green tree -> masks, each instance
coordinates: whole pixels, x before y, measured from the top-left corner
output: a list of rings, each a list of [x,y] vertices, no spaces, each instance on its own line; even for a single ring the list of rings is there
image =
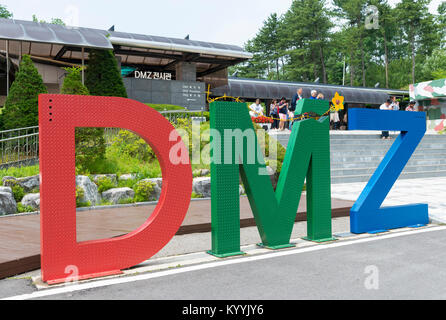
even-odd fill
[[[13,14],[8,10],[6,6],[0,4],[0,18],[2,18],[9,19],[13,17]]]
[[[66,25],[64,21],[62,19],[58,18],[52,18],[50,24],[55,24],[64,26]],[[34,13],[32,17],[33,22],[47,23],[49,23],[44,20],[40,19],[40,21]]]
[[[105,159],[105,154],[106,148],[103,128],[76,128],[75,135],[76,167],[82,170],[89,170],[89,166],[98,161]],[[65,68],[67,74],[64,79],[63,85],[61,91],[62,94],[77,95],[89,95],[89,91],[86,86],[83,85],[81,79],[81,73],[82,69],[78,67],[74,67],[70,68]]]
[[[412,83],[416,82],[416,60],[417,53],[427,55],[433,52],[434,47],[439,45],[438,25],[435,23],[433,15],[429,13],[428,6],[431,1],[429,0],[402,0],[396,7],[396,12],[401,28],[404,40],[408,47],[409,56],[411,60],[411,79]]]
[[[34,126],[38,125],[38,94],[47,93],[47,89],[44,84],[42,78],[33,63],[29,55],[24,55],[20,64],[19,69],[15,76],[15,80],[12,84],[9,94],[5,102],[4,109],[1,116],[3,129],[7,130],[16,128]]]
[[[423,68],[424,73],[427,78],[435,80],[442,79],[446,78],[446,49],[436,49],[431,56],[427,57],[424,63]]]
[[[437,12],[438,10],[438,14],[436,18],[438,23],[439,33],[442,35],[441,40],[441,44],[442,48],[446,47],[446,1],[443,1],[438,7]]]
[[[86,71],[86,79],[85,83],[91,94],[97,96],[104,96],[127,97],[126,91],[120,72],[119,73],[117,62],[112,50],[91,50],[89,54],[89,62]]]

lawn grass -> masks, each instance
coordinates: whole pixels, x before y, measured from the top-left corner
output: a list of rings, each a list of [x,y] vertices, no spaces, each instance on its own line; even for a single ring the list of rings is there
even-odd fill
[[[162,104],[144,103],[147,105],[156,110],[160,112],[163,111],[184,110],[186,110],[186,108],[180,106],[167,104]]]

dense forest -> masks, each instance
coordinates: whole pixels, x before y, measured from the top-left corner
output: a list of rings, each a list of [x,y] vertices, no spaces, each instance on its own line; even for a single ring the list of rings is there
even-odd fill
[[[246,42],[245,49],[254,55],[253,59],[230,69],[230,74],[240,77],[278,80],[312,82],[369,87],[383,87],[397,89],[407,88],[408,84],[435,79],[446,78],[446,1],[440,3],[435,14],[429,11],[430,0],[402,0],[392,6],[385,0],[294,0],[286,13],[281,16],[274,13],[269,16],[254,38]]]

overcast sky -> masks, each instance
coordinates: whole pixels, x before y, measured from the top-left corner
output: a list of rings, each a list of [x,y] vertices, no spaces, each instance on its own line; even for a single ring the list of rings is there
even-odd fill
[[[123,0],[119,1],[111,0],[9,0],[0,0],[1,5],[6,5],[9,11],[13,12],[15,19],[31,20],[34,13],[40,19],[49,21],[53,18],[61,18],[69,25],[105,29],[115,25],[116,31],[181,38],[189,34],[192,39],[238,45],[242,46],[246,41],[253,37],[262,25],[263,21],[273,12],[280,14],[286,13],[293,0],[145,0]],[[432,1],[431,11],[435,12],[436,8],[441,1]],[[394,3],[398,0],[390,0],[389,3]]]

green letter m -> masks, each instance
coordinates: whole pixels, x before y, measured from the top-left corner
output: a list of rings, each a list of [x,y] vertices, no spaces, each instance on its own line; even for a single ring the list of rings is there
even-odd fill
[[[240,254],[240,207],[239,184],[241,176],[262,241],[263,246],[274,249],[282,248],[290,246],[290,240],[305,180],[307,177],[307,203],[308,239],[314,241],[332,240],[331,219],[331,199],[329,119],[323,116],[320,120],[310,119],[296,122],[293,127],[276,191],[274,190],[269,176],[264,174],[266,167],[263,158],[259,160],[256,155],[254,162],[249,160],[248,153],[260,154],[258,139],[254,139],[254,146],[243,143],[243,158],[240,156],[240,138],[237,144],[228,142],[224,134],[232,131],[245,132],[244,138],[248,138],[245,131],[254,129],[252,121],[244,104],[232,102],[213,102],[210,107],[211,115],[211,128],[214,134],[218,134],[224,139],[213,139],[217,145],[213,145],[211,159],[221,152],[219,159],[225,159],[224,164],[211,161],[212,229],[212,249],[211,254],[222,257]],[[299,100],[295,114],[310,112],[324,114],[330,107],[326,100]],[[235,140],[234,135],[230,135],[230,139]],[[239,154],[239,159],[235,159],[235,154]]]

